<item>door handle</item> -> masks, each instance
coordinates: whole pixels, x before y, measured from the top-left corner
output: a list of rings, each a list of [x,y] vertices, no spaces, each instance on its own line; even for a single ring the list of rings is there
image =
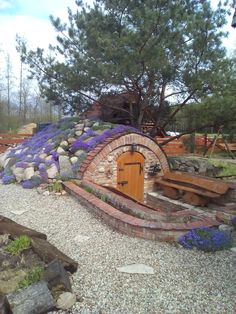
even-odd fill
[[[129,181],[120,181],[119,180],[118,185],[122,185],[122,186],[129,183],[127,182]]]

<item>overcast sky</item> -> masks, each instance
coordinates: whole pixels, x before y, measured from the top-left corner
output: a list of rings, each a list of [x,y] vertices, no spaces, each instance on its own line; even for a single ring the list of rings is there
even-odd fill
[[[10,54],[13,65],[14,66],[19,58],[15,50],[15,42],[16,34],[18,34],[26,39],[29,47],[34,49],[35,47],[47,48],[49,43],[55,43],[55,32],[49,20],[49,15],[62,18],[65,22],[67,18],[67,7],[70,7],[71,9],[76,8],[75,0],[0,0],[0,50]],[[234,29],[230,26],[232,19],[231,15],[228,19],[228,25],[226,29],[229,33],[229,38],[224,41],[224,45],[228,48],[229,52],[234,47],[236,47],[236,29]],[[213,5],[217,4],[217,0],[212,0]]]

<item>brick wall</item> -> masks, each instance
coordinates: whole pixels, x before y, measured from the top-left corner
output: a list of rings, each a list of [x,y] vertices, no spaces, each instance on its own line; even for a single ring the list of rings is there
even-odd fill
[[[148,191],[152,191],[153,189],[155,178],[156,176],[151,175],[149,171],[150,167],[156,164],[160,165],[160,171],[157,176],[163,175],[165,171],[169,171],[169,165],[165,154],[155,141],[148,137],[140,134],[132,133],[130,134],[123,135],[115,139],[109,143],[99,152],[92,158],[89,156],[87,157],[92,159],[89,162],[83,175],[83,179],[94,182],[98,184],[107,186],[116,187],[117,185],[117,160],[120,155],[125,152],[130,151],[131,144],[134,143],[137,145],[137,152],[141,153],[145,157],[144,172],[144,200]],[[88,163],[85,159],[85,164]]]

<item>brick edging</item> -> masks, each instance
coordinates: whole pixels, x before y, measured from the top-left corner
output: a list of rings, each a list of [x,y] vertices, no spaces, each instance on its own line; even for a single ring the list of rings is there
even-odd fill
[[[206,220],[187,223],[168,223],[164,222],[150,221],[134,217],[130,215],[126,214],[119,210],[104,202],[100,199],[71,182],[64,182],[63,184],[67,192],[73,195],[83,204],[87,206],[91,209],[100,217],[107,223],[114,228],[118,230],[131,236],[135,236],[147,239],[154,240],[158,240],[171,242],[175,242],[180,235],[191,229],[204,226],[209,227],[217,224],[217,222],[210,219]]]

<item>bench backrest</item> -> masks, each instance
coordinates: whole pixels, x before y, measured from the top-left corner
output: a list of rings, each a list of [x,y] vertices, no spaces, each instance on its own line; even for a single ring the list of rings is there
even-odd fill
[[[172,171],[170,172],[166,172],[164,176],[166,178],[165,179],[194,185],[195,186],[220,194],[225,194],[228,190],[230,185],[225,182],[211,178],[209,178],[197,175],[184,172]]]

